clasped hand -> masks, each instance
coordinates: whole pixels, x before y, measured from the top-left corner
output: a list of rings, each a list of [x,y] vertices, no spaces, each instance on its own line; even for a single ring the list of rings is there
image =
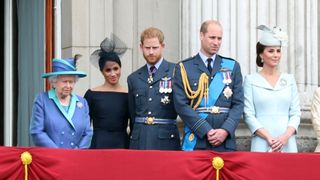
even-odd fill
[[[269,142],[270,147],[271,147],[270,151],[275,152],[281,152],[284,146],[287,142],[288,141],[288,137],[287,137],[283,135],[280,136],[276,138],[271,139]]]
[[[222,129],[210,129],[212,130],[208,131],[207,136],[208,142],[213,146],[218,146],[222,144],[224,142],[228,135],[228,132],[226,130]]]

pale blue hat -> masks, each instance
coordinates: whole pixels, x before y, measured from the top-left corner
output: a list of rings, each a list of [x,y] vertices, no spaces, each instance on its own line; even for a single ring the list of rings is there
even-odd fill
[[[56,58],[52,60],[52,72],[46,73],[42,75],[42,78],[47,78],[52,76],[61,75],[76,75],[80,78],[85,77],[86,75],[86,73],[81,71],[77,71],[76,66],[76,59],[78,58],[72,59],[74,58],[64,59],[60,59]]]
[[[260,39],[259,40],[260,44],[267,46],[286,46],[287,42],[287,34],[280,29],[282,28],[276,27],[275,27],[272,29],[264,25],[261,25],[256,28],[263,31],[263,32]]]

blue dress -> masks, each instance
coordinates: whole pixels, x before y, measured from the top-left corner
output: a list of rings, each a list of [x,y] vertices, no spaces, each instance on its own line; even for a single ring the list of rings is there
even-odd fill
[[[293,75],[282,73],[274,88],[258,73],[250,75],[246,75],[244,82],[244,94],[245,98],[244,102],[245,106],[244,109],[245,121],[253,135],[251,145],[251,151],[267,152],[271,149],[266,140],[254,134],[258,128],[265,128],[273,137],[277,137],[284,133],[289,126],[297,130],[300,123],[300,117],[301,115],[299,101],[299,96],[295,80]],[[297,146],[295,136],[291,136],[283,149],[283,152],[297,152]]]

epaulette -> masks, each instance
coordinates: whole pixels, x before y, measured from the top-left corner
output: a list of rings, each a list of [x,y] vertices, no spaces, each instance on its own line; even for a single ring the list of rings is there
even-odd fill
[[[195,58],[197,56],[195,55],[193,56],[192,56],[181,61],[178,63],[182,62],[183,63],[191,60]]]
[[[230,60],[235,61],[237,61],[235,59],[228,57],[226,57],[219,55],[221,58]]]

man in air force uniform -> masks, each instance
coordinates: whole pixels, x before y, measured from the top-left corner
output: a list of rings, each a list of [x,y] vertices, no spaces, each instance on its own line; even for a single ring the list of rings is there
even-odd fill
[[[176,111],[183,121],[185,125],[183,144],[182,149],[187,151],[194,150],[208,149],[218,151],[236,151],[235,135],[235,131],[243,112],[243,98],[242,78],[239,63],[232,59],[223,57],[217,54],[221,44],[222,38],[222,28],[219,22],[211,20],[203,22],[200,31],[201,48],[199,53],[195,56],[187,59],[178,64],[175,69],[175,75],[173,80],[174,84],[174,98]]]
[[[174,108],[172,89],[172,79],[174,67],[175,65],[165,60],[162,56],[162,51],[164,47],[164,38],[163,34],[159,29],[151,27],[145,30],[141,35],[141,43],[140,47],[142,51],[147,64],[131,74],[128,78],[129,98],[129,105],[133,129],[130,142],[130,149],[140,149],[173,150],[180,150],[180,142],[179,133],[176,124],[177,113]]]

